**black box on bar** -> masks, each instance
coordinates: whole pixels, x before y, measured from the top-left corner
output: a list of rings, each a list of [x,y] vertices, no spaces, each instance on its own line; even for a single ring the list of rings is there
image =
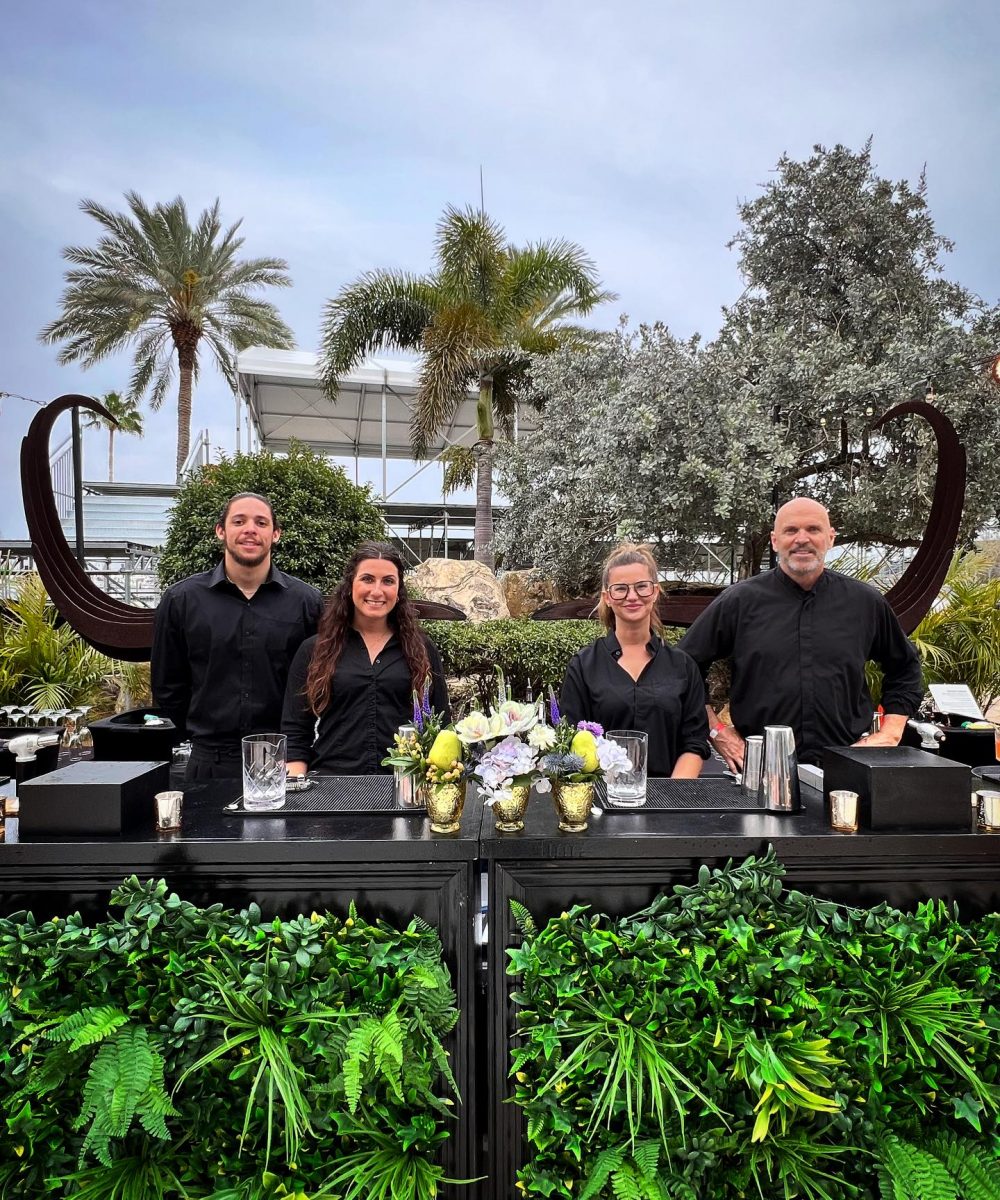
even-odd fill
[[[908,747],[877,747],[847,746],[826,749],[824,753],[824,793],[827,800],[832,790],[847,789],[859,794],[859,826],[873,830],[909,830],[922,829],[970,831],[971,770],[968,766],[924,751]]]
[[[169,788],[169,762],[109,762],[79,761],[70,765],[26,782],[19,787],[19,836],[67,834],[112,836],[136,830],[151,831],[154,825],[154,795]]]

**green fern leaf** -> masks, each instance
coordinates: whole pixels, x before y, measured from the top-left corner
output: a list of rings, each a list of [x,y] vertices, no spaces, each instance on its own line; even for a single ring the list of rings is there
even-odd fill
[[[652,1141],[638,1142],[631,1156],[640,1176],[645,1180],[652,1180],[655,1176],[658,1168],[661,1145],[658,1141]]]
[[[526,906],[516,900],[510,900],[510,909],[516,925],[521,934],[526,937],[535,937],[538,932],[537,924]]]
[[[609,1147],[598,1155],[581,1192],[579,1200],[591,1200],[600,1193],[610,1175],[619,1168],[624,1160],[624,1150],[620,1147]]]
[[[895,1195],[900,1200],[959,1200],[959,1194],[950,1172],[932,1153],[892,1135],[883,1140],[880,1146],[883,1164],[891,1176]]]
[[[59,1043],[69,1043],[69,1049],[73,1051],[102,1041],[128,1022],[128,1016],[119,1009],[111,1006],[81,1008],[42,1035],[47,1039]]]
[[[624,1164],[612,1174],[611,1181],[615,1200],[644,1200],[637,1178],[630,1165]]]

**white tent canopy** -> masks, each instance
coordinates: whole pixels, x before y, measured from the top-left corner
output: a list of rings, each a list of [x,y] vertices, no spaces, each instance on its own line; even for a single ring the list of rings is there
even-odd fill
[[[337,398],[333,401],[320,386],[317,355],[307,352],[251,348],[237,355],[238,389],[248,408],[250,420],[263,449],[286,451],[292,438],[304,442],[318,452],[339,457],[394,459],[411,459],[410,425],[420,363],[414,361],[370,358],[341,379]],[[458,408],[451,423],[428,447],[432,459],[452,444],[471,446],[475,439],[476,395],[472,392]],[[535,426],[535,421],[519,422],[522,433]]]

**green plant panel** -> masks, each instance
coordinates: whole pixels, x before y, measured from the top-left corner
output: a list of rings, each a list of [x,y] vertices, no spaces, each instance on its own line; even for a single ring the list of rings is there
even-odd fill
[[[44,921],[24,912],[0,922],[0,1197],[64,1196],[94,1200],[253,1200],[274,1196],[365,1200],[383,1195],[404,1200],[430,1200],[443,1177],[437,1153],[452,1124],[457,1091],[442,1041],[457,1023],[458,1011],[437,933],[417,918],[402,930],[363,920],[353,908],[345,918],[322,912],[266,921],[255,904],[239,913],[216,905],[201,909],[168,892],[165,883],[131,878],[113,893],[109,918],[91,927],[75,916]]]
[[[838,905],[783,888],[783,871],[772,852],[716,871],[702,866],[696,885],[676,887],[643,911],[616,920],[577,905],[540,929],[522,904],[513,912],[523,943],[508,952],[519,1024],[511,1061],[516,1103],[525,1111],[529,1155],[517,1184],[523,1195],[623,1200],[793,1200],[996,1200],[1000,1195],[1000,916],[963,925],[952,907],[930,900],[908,914],[884,904],[869,910]]]

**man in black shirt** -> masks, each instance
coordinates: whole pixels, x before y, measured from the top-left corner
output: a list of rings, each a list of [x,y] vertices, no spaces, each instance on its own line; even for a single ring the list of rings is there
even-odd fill
[[[186,578],[165,590],[155,615],[151,675],[154,702],[193,742],[187,781],[239,776],[241,769],[241,738],[249,734],[278,731],[289,664],[302,641],[314,633],[324,604],[320,591],[276,569],[271,562],[272,546],[279,540],[281,529],[268,499],[246,492],[231,498],[215,528],[225,554],[216,569]]]
[[[732,769],[742,770],[745,736],[762,733],[765,725],[789,725],[794,729],[800,761],[820,764],[825,746],[853,744],[896,746],[909,718],[918,710],[923,694],[920,660],[884,597],[870,586],[824,568],[825,556],[836,538],[826,508],[812,500],[797,497],[778,510],[771,538],[778,568],[728,587],[694,623],[678,645],[706,672],[712,661],[729,658],[732,670],[730,700],[731,726],[721,723],[710,705],[707,709],[713,744]],[[870,659],[880,664],[884,673],[882,703],[885,714],[880,732],[868,735],[874,709],[865,678],[865,665]]]

